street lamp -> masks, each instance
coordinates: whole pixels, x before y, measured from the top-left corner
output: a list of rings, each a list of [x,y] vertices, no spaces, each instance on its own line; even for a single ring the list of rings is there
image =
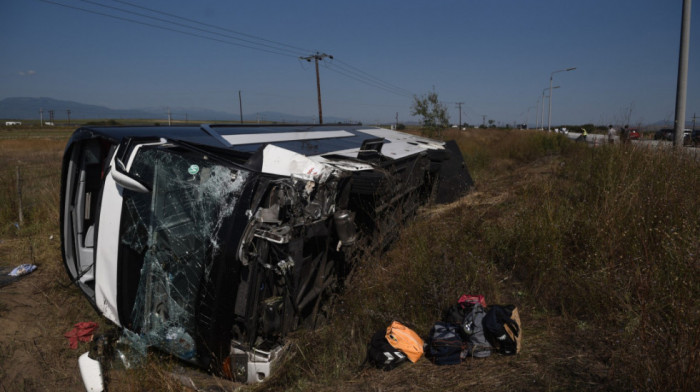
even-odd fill
[[[544,97],[545,99],[544,92],[547,90],[551,88],[552,89],[560,88],[560,86],[554,86],[556,87],[552,87],[544,88],[542,92],[542,104],[540,118],[540,126],[543,127],[543,120],[544,102]],[[550,93],[550,101],[551,99],[551,91]]]
[[[576,69],[576,67],[570,67],[572,68],[560,69],[562,70],[553,71],[550,75],[550,92],[549,101],[548,122],[548,131],[552,130],[551,129],[551,114],[552,88],[553,75],[556,73],[561,72],[566,72],[571,71]]]

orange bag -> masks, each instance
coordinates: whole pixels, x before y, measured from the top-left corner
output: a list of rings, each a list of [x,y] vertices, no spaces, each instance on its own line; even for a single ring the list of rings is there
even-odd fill
[[[423,354],[424,342],[413,330],[394,320],[391,325],[387,329],[385,337],[392,347],[402,351],[407,356],[410,361],[415,363]]]

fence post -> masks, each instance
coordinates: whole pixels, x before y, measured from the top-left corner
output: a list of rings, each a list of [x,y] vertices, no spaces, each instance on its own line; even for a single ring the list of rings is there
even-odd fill
[[[16,167],[17,179],[17,183],[18,205],[18,218],[20,226],[23,225],[23,218],[22,199],[22,195],[21,186],[22,182],[21,175],[21,171],[19,166]]]

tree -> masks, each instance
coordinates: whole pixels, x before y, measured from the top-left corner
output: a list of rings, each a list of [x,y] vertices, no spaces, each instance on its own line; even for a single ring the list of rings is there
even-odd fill
[[[622,122],[621,126],[628,125],[631,123],[631,120],[633,112],[635,108],[635,103],[631,102],[629,106],[625,107],[622,108],[620,113],[621,113]]]
[[[422,117],[422,124],[424,128],[430,136],[437,134],[439,135],[443,129],[449,127],[449,117],[446,106],[438,100],[438,94],[434,91],[419,97],[414,95],[414,102],[411,108],[411,115],[417,115]]]

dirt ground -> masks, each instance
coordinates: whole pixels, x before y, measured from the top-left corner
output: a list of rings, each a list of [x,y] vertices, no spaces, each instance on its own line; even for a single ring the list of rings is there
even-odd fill
[[[69,280],[62,263],[60,250],[58,208],[61,157],[70,133],[66,130],[52,130],[25,129],[0,131],[0,249],[0,271],[8,271],[21,264],[34,264],[38,267],[35,271],[8,285],[6,276],[0,278],[0,391],[37,391],[56,390],[75,391],[84,390],[77,366],[77,357],[87,350],[87,343],[82,343],[77,350],[71,350],[64,335],[76,323],[82,321],[95,321],[104,324]],[[17,204],[16,169],[22,171],[24,223],[18,224]]]
[[[37,270],[15,282],[0,288],[0,391],[84,390],[77,366],[78,355],[87,350],[88,343],[81,343],[78,350],[70,350],[67,339],[63,335],[72,328],[72,323],[83,321],[95,321],[97,316],[69,281],[61,263],[58,234],[51,238],[35,238],[31,241],[23,239],[3,238],[0,244],[0,266],[9,268],[24,263],[32,263],[38,266]],[[36,256],[32,262],[32,252]]]

